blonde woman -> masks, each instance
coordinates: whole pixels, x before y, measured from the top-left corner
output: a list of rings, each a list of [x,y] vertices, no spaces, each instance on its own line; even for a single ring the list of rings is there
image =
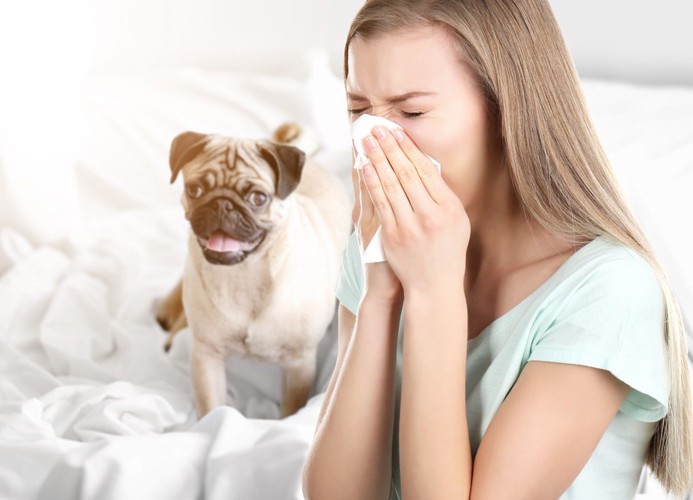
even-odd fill
[[[647,462],[665,487],[676,495],[686,492],[693,476],[690,384],[681,316],[668,283],[646,239],[623,198],[589,118],[573,64],[546,0],[376,0],[367,2],[354,19],[345,46],[345,83],[352,121],[363,113],[385,117],[403,126],[404,134],[376,128],[364,142],[370,162],[355,178],[355,232],[345,252],[337,293],[340,302],[338,356],[304,469],[303,488],[307,500],[428,499],[633,499],[642,467]],[[381,223],[386,262],[362,265],[359,255]],[[442,163],[442,177],[426,155]]]

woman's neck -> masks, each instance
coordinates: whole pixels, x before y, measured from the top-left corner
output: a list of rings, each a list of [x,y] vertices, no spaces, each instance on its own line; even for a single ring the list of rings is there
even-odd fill
[[[485,280],[496,280],[512,271],[547,255],[555,253],[559,249],[552,244],[552,236],[525,213],[516,197],[506,170],[498,169],[487,179],[480,194],[469,207],[465,207],[470,220],[471,232],[467,253],[466,284],[465,288],[472,287],[480,276]]]

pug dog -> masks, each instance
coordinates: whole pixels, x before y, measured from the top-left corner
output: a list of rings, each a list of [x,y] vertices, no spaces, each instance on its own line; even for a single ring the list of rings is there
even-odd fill
[[[199,418],[227,400],[225,361],[229,355],[275,363],[283,368],[283,394],[280,410],[282,418],[294,413],[306,404],[316,373],[317,347],[333,317],[336,304],[334,294],[341,258],[351,227],[351,208],[346,191],[337,176],[305,156],[305,152],[294,145],[302,134],[298,124],[285,124],[276,130],[272,139],[255,140],[187,132],[174,137],[170,151],[171,184],[181,173],[184,179],[183,208],[190,225],[186,262],[182,279],[158,307],[157,320],[170,333],[164,347],[168,350],[176,333],[187,326],[191,329],[191,374],[196,411]]]

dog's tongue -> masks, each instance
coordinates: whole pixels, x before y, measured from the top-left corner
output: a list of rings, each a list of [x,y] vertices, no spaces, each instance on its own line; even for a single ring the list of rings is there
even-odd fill
[[[241,248],[241,242],[230,237],[222,231],[216,231],[210,235],[207,244],[207,248],[216,252],[238,252]]]

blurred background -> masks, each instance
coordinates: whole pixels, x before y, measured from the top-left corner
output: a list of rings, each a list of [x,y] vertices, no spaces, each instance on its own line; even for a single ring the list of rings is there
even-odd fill
[[[566,0],[551,0],[551,4],[581,76],[662,85],[693,85],[693,31],[690,27],[693,16],[693,2],[686,0],[663,0],[656,2],[641,0],[585,0],[578,2]]]
[[[351,19],[363,2],[359,0],[344,0],[324,2],[309,0],[282,1],[198,0],[63,0],[59,2],[41,0],[1,1],[3,72],[19,69],[21,60],[35,68],[52,62],[73,73],[87,61],[89,71],[192,65],[213,68],[276,71],[290,66],[297,51],[314,46],[324,47],[329,53],[331,66],[338,75],[341,71],[343,41]],[[661,0],[654,2],[643,0],[585,0],[578,2],[550,0],[552,6],[581,76],[661,84],[693,84],[693,31],[689,28],[693,17],[693,2],[685,0]],[[6,66],[8,58],[13,59],[14,68]]]

